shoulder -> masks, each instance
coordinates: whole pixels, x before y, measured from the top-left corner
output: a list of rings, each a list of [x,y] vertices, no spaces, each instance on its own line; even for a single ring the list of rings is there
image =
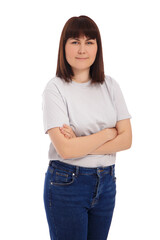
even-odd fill
[[[107,86],[115,87],[113,86],[119,83],[114,79],[116,78],[109,76],[111,75],[105,75],[105,82],[109,85]]]
[[[116,78],[114,78],[109,75],[105,75],[105,84],[106,84],[108,89],[112,96],[113,96],[114,93],[119,85],[117,81],[114,79]]]
[[[57,92],[63,87],[64,83],[63,79],[60,78],[56,76],[52,78],[51,78],[46,84],[45,86],[42,94],[43,94],[48,91],[52,92],[53,91],[57,91]]]

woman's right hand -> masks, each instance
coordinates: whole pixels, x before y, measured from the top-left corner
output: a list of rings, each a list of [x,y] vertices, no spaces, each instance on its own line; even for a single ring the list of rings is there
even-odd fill
[[[61,132],[64,136],[65,137],[68,139],[72,138],[76,138],[77,136],[76,135],[70,126],[66,124],[63,124],[63,127],[59,128]]]
[[[113,128],[107,128],[105,129],[107,133],[107,137],[108,141],[109,141],[115,138],[118,134],[117,130],[114,126]]]

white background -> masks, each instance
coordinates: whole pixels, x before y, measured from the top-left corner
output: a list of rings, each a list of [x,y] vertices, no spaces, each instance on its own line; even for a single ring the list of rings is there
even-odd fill
[[[158,1],[138,0],[131,1],[125,0],[95,1],[50,1],[46,0],[6,1],[0,2],[0,106],[1,118],[0,131],[1,135],[0,168],[0,211],[1,225],[0,238],[4,240],[11,239],[22,240],[49,240],[49,232],[43,202],[43,190],[44,178],[48,163],[49,136],[44,134],[42,118],[42,92],[47,82],[55,75],[59,42],[62,29],[67,20],[73,16],[86,15],[93,19],[98,26],[101,34],[104,59],[105,73],[116,79],[122,89],[129,111],[132,116],[131,120],[133,136],[132,147],[128,150],[117,153],[116,167],[117,187],[116,205],[108,239],[113,240],[122,240],[160,239],[159,225],[160,219],[160,204],[159,185],[160,179],[159,134],[160,118],[159,114],[160,90],[159,86],[160,78],[160,40],[159,25],[160,19]]]

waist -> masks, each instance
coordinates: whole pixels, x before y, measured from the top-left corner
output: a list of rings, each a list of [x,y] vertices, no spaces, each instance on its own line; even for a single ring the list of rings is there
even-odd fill
[[[90,175],[97,174],[97,172],[102,173],[100,172],[107,173],[113,174],[115,170],[115,164],[108,166],[104,167],[100,166],[101,167],[95,167],[91,168],[89,167],[85,167],[74,165],[73,165],[66,163],[63,162],[58,160],[50,160],[49,165],[50,166],[58,168],[64,170],[62,169],[69,171],[73,172],[73,171],[77,173],[77,174],[86,175]]]

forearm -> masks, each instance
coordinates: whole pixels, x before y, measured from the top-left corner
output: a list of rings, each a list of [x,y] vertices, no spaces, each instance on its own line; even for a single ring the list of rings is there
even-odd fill
[[[76,158],[85,156],[88,154],[89,154],[98,148],[102,145],[107,141],[109,140],[109,139],[105,130],[103,130],[96,133],[86,136],[79,137],[68,139],[68,140],[64,147],[65,148],[64,153],[64,159]]]
[[[97,155],[110,154],[121,151],[128,149],[131,147],[131,139],[128,135],[127,133],[123,132],[113,139],[107,142],[106,142],[102,145],[90,153],[89,154]]]

